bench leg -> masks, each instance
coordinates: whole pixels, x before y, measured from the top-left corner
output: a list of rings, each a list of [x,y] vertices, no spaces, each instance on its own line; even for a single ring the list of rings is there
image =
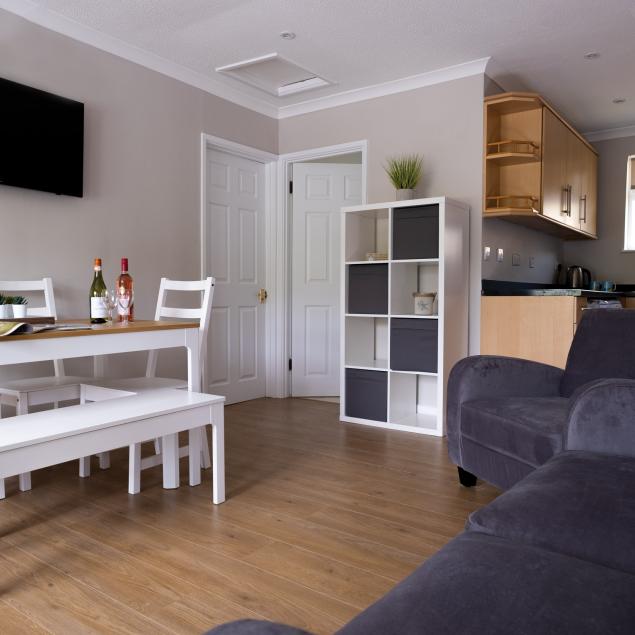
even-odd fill
[[[129,494],[138,494],[140,491],[141,463],[141,444],[137,443],[129,446],[129,486],[128,490]]]
[[[5,488],[5,479],[0,479],[0,500],[5,498],[6,497]]]
[[[79,458],[79,478],[86,478],[90,476],[91,468],[90,462],[91,458],[90,456],[86,457]]]
[[[164,489],[175,489],[179,487],[179,455],[178,434],[170,434],[162,437],[162,443],[163,485]]]
[[[188,431],[188,442],[189,450],[188,454],[189,458],[189,486],[196,486],[201,484],[201,458],[202,454],[201,449],[201,444],[204,432],[204,428],[195,428]]]
[[[225,501],[225,476],[224,435],[224,404],[219,404],[211,407],[212,423],[213,466],[212,485],[212,498],[214,504],[219,504]]]

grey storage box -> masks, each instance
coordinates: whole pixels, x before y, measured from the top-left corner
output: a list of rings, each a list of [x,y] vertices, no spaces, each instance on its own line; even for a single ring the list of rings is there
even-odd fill
[[[437,373],[438,344],[438,319],[394,318],[391,320],[390,349],[391,369],[398,370]]]
[[[360,264],[348,266],[348,313],[357,314],[377,314],[384,315],[388,313],[388,264]]]
[[[387,372],[355,369],[346,369],[345,382],[345,394],[346,416],[383,422],[387,422]]]
[[[401,260],[408,259],[433,259],[439,257],[439,205],[426,205],[422,206],[395,209],[393,215],[393,259]]]

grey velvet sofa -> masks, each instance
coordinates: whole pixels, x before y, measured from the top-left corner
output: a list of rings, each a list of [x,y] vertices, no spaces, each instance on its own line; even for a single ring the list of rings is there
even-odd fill
[[[573,341],[565,370],[525,360],[493,356],[476,356],[467,358],[456,364],[450,375],[448,385],[447,435],[450,458],[459,467],[459,479],[464,486],[474,485],[477,477],[505,490],[552,457],[566,448],[566,433],[574,417],[581,416],[587,408],[599,407],[591,402],[592,393],[587,392],[593,383],[608,378],[622,378],[635,379],[635,310],[597,310],[584,311]]]
[[[577,403],[564,436],[569,450],[559,453],[491,503],[470,515],[465,530],[388,593],[341,629],[337,635],[529,635],[554,634],[598,635],[602,634],[629,635],[635,631],[635,438],[635,380],[605,380],[585,389],[584,400]],[[285,625],[247,620],[226,624],[209,632],[215,635],[300,635],[305,632]]]

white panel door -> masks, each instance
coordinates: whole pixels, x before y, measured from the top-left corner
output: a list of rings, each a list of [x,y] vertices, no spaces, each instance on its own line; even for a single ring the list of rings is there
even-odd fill
[[[264,287],[265,278],[264,236],[265,230],[264,207],[265,195],[264,164],[218,151],[208,151],[207,156],[207,204],[206,231],[207,275],[215,276],[216,282],[209,333],[208,360],[209,392],[226,396],[228,404],[265,396],[265,305],[258,302],[258,290]]]
[[[292,270],[292,376],[292,396],[339,396],[339,359],[340,249],[340,210],[342,206],[362,204],[362,180],[361,165],[316,163],[297,163],[293,167]]]

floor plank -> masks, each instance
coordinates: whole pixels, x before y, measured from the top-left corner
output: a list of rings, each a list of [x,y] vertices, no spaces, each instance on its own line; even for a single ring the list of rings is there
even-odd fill
[[[161,467],[143,472],[141,495],[127,495],[127,451],[113,452],[111,469],[101,472],[93,462],[93,477],[79,480],[75,462],[34,473],[32,492],[17,492],[17,479],[7,480],[7,499],[0,502],[0,619],[3,633],[168,633],[198,633],[226,620],[257,617],[286,622],[319,634],[331,633],[383,594],[461,530],[469,513],[493,499],[498,492],[484,483],[468,490],[457,485],[456,468],[450,464],[444,440],[338,422],[338,405],[306,399],[260,400],[226,408],[227,503],[217,507],[210,503],[210,472],[205,472],[202,487],[188,488],[186,462],[181,462],[182,488],[170,491],[161,489]]]

